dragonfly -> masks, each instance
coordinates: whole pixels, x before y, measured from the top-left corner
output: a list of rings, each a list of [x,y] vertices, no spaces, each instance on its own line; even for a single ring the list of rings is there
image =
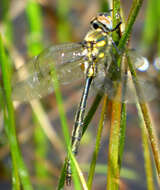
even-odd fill
[[[81,98],[75,117],[75,122],[73,127],[71,145],[72,154],[77,155],[79,146],[81,140],[88,95],[91,88],[95,90],[101,90],[104,92],[108,93],[111,99],[114,95],[115,90],[114,86],[114,82],[109,76],[109,68],[113,60],[112,52],[114,47],[116,52],[118,51],[114,42],[111,35],[113,31],[118,30],[121,24],[121,20],[115,27],[113,27],[112,18],[109,11],[106,13],[100,13],[95,17],[91,20],[89,29],[82,42],[78,43],[66,43],[58,45],[53,45],[49,47],[37,56],[32,59],[25,65],[21,67],[13,74],[12,83],[12,96],[14,100],[25,101],[29,101],[36,98],[40,98],[54,91],[53,82],[51,71],[54,68],[57,74],[58,79],[61,84],[64,85],[71,83],[74,81],[79,80],[85,77],[85,82]],[[141,69],[148,63],[144,57],[136,56],[133,53],[134,64],[136,68]],[[145,80],[140,80],[141,85],[146,95],[149,93],[149,95],[145,97],[146,101],[148,98],[152,99],[151,90],[154,91],[152,84],[146,93],[147,85]],[[66,167],[66,184],[69,185],[71,184],[71,170],[70,161],[68,157]],[[133,99],[129,96],[133,93],[129,94],[127,89],[126,94],[126,99],[122,100],[123,101]],[[122,80],[119,79],[119,84]],[[127,74],[123,79],[126,77],[128,78]],[[127,85],[129,90],[128,83]]]

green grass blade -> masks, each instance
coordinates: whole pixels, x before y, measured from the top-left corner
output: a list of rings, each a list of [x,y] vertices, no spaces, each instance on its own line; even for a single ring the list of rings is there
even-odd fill
[[[111,124],[110,131],[108,157],[108,161],[107,180],[107,184],[106,188],[107,190],[114,189],[114,190],[118,189],[119,185],[120,168],[119,165],[119,145],[120,131],[121,111],[121,103],[115,100],[114,98],[111,102],[112,103]],[[113,25],[115,26],[119,23],[119,19],[116,18],[116,14],[120,12],[120,1],[118,0],[113,0],[112,2],[113,12],[113,16],[112,14],[113,20]],[[118,73],[118,67],[120,68],[118,64],[117,63],[113,61],[112,63],[113,63],[111,67],[110,68],[111,75],[114,77],[118,77],[120,73],[119,71]],[[113,41],[117,44],[119,41],[120,35],[119,35],[116,30],[114,33],[113,31]],[[121,97],[121,88],[120,84],[117,88],[117,91],[115,97]],[[115,57],[117,57],[117,53],[115,49],[114,51]]]
[[[27,19],[29,26],[29,33],[27,38],[28,50],[30,56],[36,55],[40,53],[42,50],[43,49],[42,40],[43,33],[42,20],[41,10],[40,7],[35,0],[28,0],[27,2],[26,11]]]
[[[75,167],[72,166],[74,170],[72,171],[75,173],[74,171],[76,171],[78,174],[79,178],[81,182],[82,187],[83,187],[83,190],[88,190],[88,188],[82,172],[73,154],[71,151],[71,149],[69,149],[69,152],[72,163],[74,166]],[[82,188],[77,184],[80,184],[77,182],[80,182],[76,180],[75,182],[74,180],[74,184],[76,182],[77,183],[75,187],[76,190],[80,190]]]
[[[122,48],[122,51],[125,47],[126,43],[130,36],[132,30],[133,24],[134,24],[138,14],[143,2],[143,0],[134,0],[132,4],[131,10],[128,18],[124,34],[122,36],[119,42],[118,47],[121,51]]]
[[[148,133],[152,149],[154,158],[155,161],[158,174],[159,177],[160,175],[160,155],[158,149],[158,144],[156,140],[156,134],[154,132],[150,117],[147,106],[145,103],[139,103],[140,105],[143,116]],[[139,86],[138,81],[135,70],[134,70],[133,66],[129,60],[128,62],[130,71],[132,76],[134,79],[134,83],[138,98],[139,98],[139,94],[142,94]],[[143,1],[138,1],[138,3],[140,3],[136,9],[136,3],[132,8],[133,15],[137,15],[137,9],[138,11]],[[128,19],[128,23],[133,23],[132,20],[135,20],[133,16],[133,19]],[[122,45],[123,40],[121,42],[122,47],[124,45]],[[129,32],[129,27],[126,31],[128,30]],[[125,38],[124,36],[124,40],[127,36],[127,34]]]
[[[13,41],[13,28],[11,20],[11,17],[9,11],[11,5],[10,0],[2,0],[1,7],[2,5],[2,17],[3,29],[5,37],[5,41],[6,39],[8,43],[12,43]]]
[[[87,128],[95,113],[98,107],[103,96],[103,94],[101,93],[97,93],[97,94],[88,112],[84,120],[84,128],[83,126],[82,136],[83,136]]]
[[[119,166],[121,170],[121,167],[123,158],[124,146],[125,142],[126,130],[126,118],[127,114],[126,109],[126,103],[122,102],[121,112],[121,116],[120,131],[119,146]],[[127,83],[127,79],[123,81],[122,86],[122,97],[123,101],[125,99],[126,91]],[[127,73],[128,71],[128,67],[126,63],[126,58],[125,58],[123,59],[122,59],[124,67],[123,70],[124,68],[124,73]]]
[[[89,110],[87,115],[86,116],[84,121],[84,125],[82,134],[83,136],[90,122],[93,117],[93,115],[94,115],[96,111],[103,96],[103,94],[101,93],[97,93],[97,94]],[[66,161],[65,164],[64,164],[62,169],[61,174],[59,181],[58,190],[62,190],[61,189],[64,185],[65,180],[64,171],[65,173]]]
[[[121,168],[121,177],[125,178],[126,179],[134,180],[138,181],[140,178],[139,174],[132,170],[127,168]],[[102,174],[106,175],[106,170],[107,172],[108,168],[106,164],[96,164],[95,171],[97,174]],[[88,171],[90,167],[90,165],[88,164],[82,164],[82,168],[85,172],[89,172]]]
[[[101,116],[99,123],[99,125],[97,133],[96,142],[93,154],[92,159],[90,166],[88,177],[88,183],[87,181],[88,189],[91,190],[92,188],[93,178],[94,176],[96,164],[97,159],[100,147],[101,137],[103,127],[104,123],[105,116],[107,104],[107,96],[104,97],[103,105],[102,109]]]
[[[23,186],[25,190],[25,186],[29,188],[30,189],[32,189],[31,183],[30,182],[29,175],[25,166],[23,162],[23,159],[20,152],[17,141],[16,136],[15,129],[15,123],[14,119],[13,106],[9,99],[10,99],[10,89],[9,91],[10,85],[10,79],[8,78],[8,85],[7,89],[8,93],[6,100],[10,105],[10,108],[7,108],[9,114],[7,114],[9,116],[4,116],[6,123],[6,130],[9,137],[11,134],[11,127],[12,129],[13,136],[14,142],[14,146],[16,147],[11,147],[10,145],[11,150],[12,160],[14,160],[13,163],[13,171],[15,174],[13,177],[13,189],[19,189],[20,187],[20,178],[21,180],[22,186]],[[10,5],[10,1],[6,0],[7,1],[3,1],[2,5],[4,9],[3,10],[3,23],[5,36],[5,40],[8,46],[12,46],[11,45],[13,41],[13,32],[11,18],[9,11]],[[9,63],[9,64],[6,64],[6,70],[10,71],[10,67],[9,65],[10,63],[9,59],[6,55],[5,57],[9,60],[6,60],[6,63]],[[5,78],[9,77],[11,77],[10,76],[6,74]],[[5,109],[4,113],[5,111],[4,115],[6,115],[6,111],[7,112]],[[19,163],[18,168],[17,167],[17,163]],[[15,184],[18,183],[18,186]],[[26,175],[26,177],[24,176],[22,175]],[[12,122],[9,121],[13,120],[12,121]]]
[[[65,115],[65,109],[64,111],[62,96],[60,91],[59,84],[57,77],[56,72],[53,67],[52,75],[53,79],[53,83],[55,92],[56,100],[57,100],[57,104],[59,112],[59,114],[61,122],[62,130],[64,137],[64,139],[66,150],[68,150],[68,148],[70,145],[70,137],[68,129],[69,128],[67,124],[67,119]]]
[[[119,22],[120,24],[121,18],[119,18],[121,17],[117,18],[117,14],[120,14],[120,0],[112,0],[112,5],[113,13],[112,17],[113,21],[113,27],[116,27]],[[112,33],[112,37],[115,43],[115,44],[119,44],[120,37],[119,33],[119,29],[117,30]],[[115,51],[115,53],[117,53],[116,50],[115,49],[112,51]]]
[[[24,189],[32,190],[32,186],[30,181],[28,172],[23,161],[18,145],[16,134],[15,125],[14,113],[13,106],[11,98],[11,94],[10,75],[10,69],[7,58],[6,57],[3,45],[1,35],[0,38],[0,62],[2,71],[2,75],[4,87],[5,96],[6,100],[7,113],[8,117],[7,119],[8,121],[6,127],[7,127],[6,131],[8,138],[10,146],[12,159],[14,173],[15,172],[17,173],[14,180],[17,179],[18,181],[17,180],[18,185],[20,183],[17,177],[16,176],[19,175],[22,185]]]
[[[149,190],[153,190],[155,189],[154,185],[153,174],[153,170],[151,158],[150,153],[148,139],[147,132],[145,126],[144,119],[143,121],[143,116],[141,112],[141,108],[140,108],[139,104],[136,104],[137,110],[138,108],[138,113],[140,124],[141,129],[142,133],[142,139],[144,154],[145,168],[147,183],[147,189]]]
[[[114,190],[118,189],[119,183],[119,165],[118,161],[119,155],[119,146],[120,130],[121,112],[121,103],[116,101],[117,100],[113,100],[112,103],[112,109],[111,124],[110,131],[109,144],[108,159],[108,163],[107,180],[107,190],[114,189]],[[116,96],[120,97],[121,92],[121,88],[120,87],[117,91],[117,92]]]
[[[147,1],[147,7],[145,15],[144,26],[142,38],[142,46],[146,48],[151,46],[154,42],[155,39],[157,35],[158,27],[159,23],[158,10],[159,5],[160,7],[159,1],[155,0],[151,0],[153,1]]]
[[[126,126],[126,113],[127,115],[126,110],[126,104],[124,103],[122,103],[121,117],[120,130],[119,146],[119,166],[121,170],[121,167],[123,158],[124,146],[125,142]]]
[[[143,94],[139,85],[137,76],[132,63],[130,59],[128,59],[128,63],[131,74],[134,79],[135,80],[133,80],[136,91],[137,96],[141,110],[146,127],[151,145],[153,154],[153,158],[154,158],[158,175],[159,181],[160,179],[160,159],[159,146],[156,135],[154,128],[154,127],[151,121],[151,117],[146,103],[145,102],[141,102],[141,100],[139,96]]]
[[[160,11],[160,1],[157,0],[156,4],[157,6],[157,16],[156,21],[157,19],[157,25],[156,25],[158,28],[158,33],[157,31],[158,37],[158,54],[160,57],[160,27],[159,23]]]
[[[154,159],[155,161],[158,174],[159,177],[160,175],[160,156],[158,146],[158,144],[156,140],[156,135],[155,135],[149,114],[147,106],[145,103],[140,103],[140,105],[143,116],[148,133],[150,141],[152,148]],[[142,6],[143,0],[134,0],[133,4],[128,21],[127,23],[128,23],[124,34],[122,37],[118,46],[118,48],[122,49],[125,47],[125,43],[129,36],[131,31],[131,29],[135,21],[136,17],[138,14],[140,7]],[[139,88],[138,81],[135,70],[134,69],[131,63],[129,63],[129,68],[132,75],[137,80],[134,80],[134,84],[138,95],[140,90]]]
[[[12,153],[11,151],[12,161],[12,169],[13,167],[12,172],[12,186],[13,190],[20,190],[21,182],[20,183],[20,178],[17,166],[15,163],[15,161],[14,161],[15,159],[13,161],[13,157],[15,157]],[[7,113],[6,107],[4,107],[3,113],[4,117],[5,129],[6,134],[9,136],[10,131],[9,128],[9,121],[7,117],[8,114]]]
[[[43,21],[41,11],[39,4],[35,1],[34,0],[31,0],[27,1],[26,11],[27,19],[29,27],[29,31],[27,39],[28,47],[28,52],[30,56],[33,56],[38,54],[42,51],[43,47],[42,41],[43,31],[42,23]],[[42,123],[38,122],[41,120],[39,118],[41,114],[40,114],[40,109],[37,108],[41,107],[43,109],[39,101],[35,100],[34,102],[30,102],[33,110],[33,117],[35,125],[36,125],[34,133],[35,145],[35,152],[36,158],[40,158],[43,160],[45,160],[47,156],[48,149],[48,145],[49,145],[43,129]],[[45,166],[40,163],[36,161],[35,164],[36,175],[38,179],[47,179],[49,178],[49,174]],[[36,188],[41,189],[51,189],[51,187],[37,184]],[[41,113],[45,114],[44,110]]]
[[[60,0],[56,3],[58,3],[57,6],[58,23],[58,38],[60,42],[64,42],[72,40],[71,39],[71,26],[69,22],[69,14],[71,7],[71,0],[66,1],[64,0]]]
[[[101,12],[107,12],[109,9],[109,5],[108,1],[104,0],[100,0],[100,8]]]
[[[61,170],[61,174],[59,178],[58,187],[57,185],[57,190],[62,190],[60,189],[64,188],[65,182],[65,178],[66,174],[65,176],[66,170],[66,163],[67,163],[65,160],[65,164],[64,162],[63,166]]]
[[[72,160],[71,156],[70,139],[69,131],[68,130],[67,119],[65,115],[64,107],[63,106],[63,102],[61,94],[59,87],[59,83],[57,77],[56,72],[53,67],[52,73],[51,71],[55,93],[57,104],[59,112],[61,124],[63,134],[64,138],[64,139],[66,150],[69,154],[69,158],[71,158],[71,166],[73,173],[73,175],[72,175],[75,187],[76,190],[81,189],[81,186],[77,176],[82,174],[79,174],[79,170],[77,170],[77,166],[75,166],[76,162],[73,162],[74,157]],[[60,184],[64,184],[63,179],[65,180],[63,176],[63,174],[61,174],[61,178],[60,178],[58,187],[60,187]],[[64,171],[63,169],[62,171]],[[72,156],[73,158],[73,155]],[[63,167],[64,169],[64,166]]]

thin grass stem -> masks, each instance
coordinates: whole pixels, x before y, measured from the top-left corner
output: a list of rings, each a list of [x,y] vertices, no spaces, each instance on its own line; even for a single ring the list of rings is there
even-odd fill
[[[90,190],[92,189],[93,177],[94,177],[96,164],[97,159],[100,148],[100,144],[101,140],[102,131],[104,123],[105,116],[107,104],[107,96],[105,96],[103,101],[103,105],[101,113],[101,117],[99,123],[99,125],[97,133],[96,142],[93,154],[92,159],[90,166],[88,177],[88,183],[87,181],[88,189]]]

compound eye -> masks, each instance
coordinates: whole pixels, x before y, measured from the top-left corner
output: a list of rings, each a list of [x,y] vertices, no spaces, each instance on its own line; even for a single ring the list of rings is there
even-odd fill
[[[96,23],[92,23],[92,25],[94,29],[98,29],[99,27],[100,26]]]

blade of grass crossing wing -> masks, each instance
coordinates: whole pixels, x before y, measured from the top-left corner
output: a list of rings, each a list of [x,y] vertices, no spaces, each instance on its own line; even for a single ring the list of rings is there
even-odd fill
[[[61,94],[59,87],[59,83],[57,77],[55,69],[53,68],[51,73],[54,87],[57,103],[58,108],[60,116],[61,125],[64,138],[64,142],[65,142],[66,149],[68,152],[69,154],[69,158],[70,156],[70,138],[68,128],[67,122],[67,118],[66,118],[64,109],[63,104],[63,102]],[[77,176],[78,176],[77,171],[75,166],[75,162],[72,161],[72,158],[71,160],[71,167],[73,172],[73,170],[75,171],[73,175],[73,179],[75,187],[76,190],[81,189],[81,186]],[[62,183],[63,178],[63,174],[61,174],[61,178],[62,177],[59,182],[61,182],[62,185],[63,184],[65,183]],[[58,187],[60,186],[59,184]]]
[[[41,10],[39,5],[36,1],[32,0],[28,0],[27,2],[26,11],[27,19],[29,27],[29,31],[27,39],[28,50],[29,54],[31,57],[36,55],[41,52],[43,48],[42,41],[43,32],[42,25],[42,19]],[[36,100],[35,100],[31,102],[31,106],[33,110],[33,120],[35,125],[36,125],[34,134],[35,144],[35,151],[36,157],[40,157],[40,158],[45,160],[47,156],[48,148],[49,145],[41,123],[39,122],[40,120],[39,118],[42,113],[40,115],[40,109],[37,108],[41,107],[43,109],[40,103],[40,101]],[[36,174],[37,178],[42,178],[42,177],[47,179],[49,178],[49,174],[45,166],[40,163],[36,161],[34,165],[35,165]],[[48,189],[52,188],[46,185],[45,186],[37,184],[36,188],[41,189],[45,189],[43,188],[50,190]],[[47,116],[45,117],[45,111],[43,111],[44,114],[42,118],[47,118]],[[46,122],[44,126],[47,126]]]

